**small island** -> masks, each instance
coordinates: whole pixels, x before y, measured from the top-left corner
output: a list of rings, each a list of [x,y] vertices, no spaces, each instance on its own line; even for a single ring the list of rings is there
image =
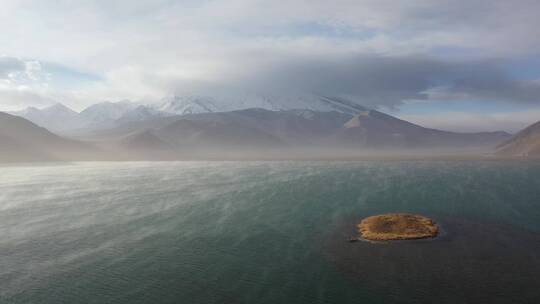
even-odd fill
[[[431,219],[419,215],[403,213],[393,213],[391,214],[386,214],[371,216],[364,219],[357,225],[358,230],[362,238],[367,240],[378,241],[401,240],[418,239],[435,237],[438,233],[438,227]]]

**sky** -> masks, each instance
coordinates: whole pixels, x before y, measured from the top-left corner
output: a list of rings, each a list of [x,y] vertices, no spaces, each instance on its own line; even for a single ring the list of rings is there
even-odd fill
[[[224,1],[116,0],[75,1],[63,0],[0,0],[0,111],[19,110],[28,106],[43,107],[60,102],[78,111],[96,102],[127,100],[152,103],[172,94],[217,94],[222,91],[265,90],[285,94],[302,92],[347,97],[360,103],[426,126],[458,131],[504,130],[514,132],[540,119],[540,17],[540,0],[401,1],[391,0],[291,0],[287,1],[233,0]]]

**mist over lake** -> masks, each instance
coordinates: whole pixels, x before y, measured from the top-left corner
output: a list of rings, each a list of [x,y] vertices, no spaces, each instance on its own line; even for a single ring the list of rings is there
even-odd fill
[[[0,303],[441,303],[462,303],[473,300],[494,303],[533,303],[540,300],[538,272],[540,268],[540,161],[466,160],[442,161],[360,161],[350,162],[316,161],[244,162],[95,162],[12,164],[0,167]],[[436,239],[387,244],[361,242],[349,243],[346,238],[354,233],[354,225],[364,217],[385,212],[410,212],[429,216],[440,225],[443,233]]]

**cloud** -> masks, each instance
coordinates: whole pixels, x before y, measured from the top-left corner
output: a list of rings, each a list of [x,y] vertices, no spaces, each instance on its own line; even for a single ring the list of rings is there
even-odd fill
[[[220,80],[225,83],[229,83],[233,86],[286,93],[290,91],[308,92],[322,95],[341,96],[350,96],[369,106],[395,106],[408,99],[425,99],[427,96],[421,92],[430,86],[430,79],[433,74],[442,73],[444,69],[442,64],[432,60],[414,56],[400,57],[389,57],[369,55],[352,55],[350,56],[293,56],[270,61],[265,64],[260,64],[251,70],[227,73],[228,77]]]
[[[409,100],[419,100],[439,102],[444,101],[470,100],[484,102],[504,102],[516,104],[540,104],[540,80],[516,80],[503,68],[504,60],[444,60],[437,57],[425,55],[388,56],[364,54],[356,55],[339,55],[283,56],[269,60],[250,64],[249,58],[245,59],[247,67],[239,68],[231,67],[218,82],[233,87],[286,93],[292,91],[306,92],[334,96],[350,97],[367,106],[394,108]],[[204,85],[201,90],[205,91]]]
[[[25,66],[24,62],[14,57],[0,56],[0,79],[4,79],[4,80],[9,78],[11,73],[16,72],[24,71],[25,70]]]
[[[24,60],[16,57],[0,56],[0,104],[3,110],[14,110],[29,106],[42,106],[54,103],[54,98],[48,85],[50,75],[42,70],[42,66],[40,62],[33,60]]]
[[[479,76],[464,75],[454,80],[451,84],[438,87],[431,88],[426,92],[430,100],[479,100],[491,102],[492,101],[499,101],[517,104],[522,103],[540,105],[540,80],[518,80],[510,78],[502,72],[495,74],[490,74],[486,72]]]
[[[30,106],[37,107],[42,107],[56,103],[55,98],[57,96],[51,96],[51,94],[44,94],[38,90],[31,89],[27,87],[22,86],[14,87],[7,87],[0,85],[0,103],[2,107],[1,110],[4,111],[8,111],[19,110],[26,107]]]
[[[53,4],[37,0],[15,1],[3,1],[0,25],[14,30],[5,32],[5,46],[8,51],[25,52],[21,56],[52,61],[61,60],[85,66],[90,69],[101,66],[101,62],[111,64],[104,55],[113,56],[115,60],[121,60],[114,52],[131,57],[133,52],[143,54],[145,48],[156,54],[168,54],[170,50],[182,55],[200,51],[204,47],[230,50],[247,43],[261,41],[265,38],[280,41],[284,39],[300,40],[312,37],[331,41],[337,38],[342,40],[363,42],[365,48],[378,52],[392,53],[405,51],[417,52],[443,48],[462,48],[486,56],[498,56],[528,53],[537,54],[540,43],[540,37],[531,34],[531,30],[540,27],[536,12],[540,11],[540,2],[533,0],[511,2],[503,0],[439,1],[341,0],[331,2],[320,0],[290,0],[285,6],[281,2],[254,0],[203,1],[114,1],[86,1],[75,4],[70,1],[57,1]],[[33,39],[20,39],[20,33],[30,34]],[[87,58],[94,58],[99,62],[88,62]],[[55,46],[44,49],[42,45]],[[144,48],[132,49],[138,45]]]
[[[42,70],[41,62],[34,60],[23,60],[18,58],[5,56],[0,56],[0,80],[7,82],[12,82],[20,85],[22,84],[26,84],[30,82],[36,82],[45,80],[50,76]]]
[[[47,3],[37,0],[5,0],[0,6],[0,27],[7,29],[0,38],[2,51],[13,56],[64,66],[99,79],[73,89],[63,88],[48,80],[46,66],[24,62],[24,80],[18,80],[38,95],[58,98],[76,108],[106,99],[156,99],[175,91],[212,90],[217,87],[271,89],[279,91],[302,90],[323,94],[352,96],[369,105],[395,107],[409,99],[448,102],[457,99],[533,104],[538,102],[538,81],[534,79],[517,79],[504,68],[503,64],[516,58],[537,57],[540,52],[540,35],[533,35],[540,24],[537,14],[540,9],[540,2],[533,0],[514,2],[502,0],[441,1],[345,0],[330,1],[316,0],[292,0],[285,4],[274,1],[253,0],[175,1],[157,0],[107,1],[99,0],[76,2],[63,0]],[[0,78],[8,76],[7,68],[0,63]]]

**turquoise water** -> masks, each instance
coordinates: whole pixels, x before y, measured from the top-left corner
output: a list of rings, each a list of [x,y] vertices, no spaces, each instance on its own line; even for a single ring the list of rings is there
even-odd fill
[[[395,267],[385,275],[372,279],[361,272],[383,270],[355,263],[354,259],[365,261],[376,260],[372,265],[395,265],[396,259],[385,248],[418,256],[441,247],[449,255],[438,258],[457,262],[449,265],[472,265],[466,275],[473,283],[476,277],[473,259],[481,261],[494,257],[492,269],[498,269],[501,260],[520,264],[520,272],[535,271],[540,263],[537,248],[540,230],[540,162],[526,161],[368,161],[364,162],[164,162],[104,163],[94,162],[41,165],[13,165],[0,167],[0,303],[393,303],[412,299],[416,302],[453,302],[451,292],[434,294],[431,289],[461,290],[460,278],[430,286],[429,271],[416,274],[415,280],[425,279],[424,284],[412,285],[413,292],[401,291],[403,272]],[[397,211],[421,213],[441,222],[447,236],[435,241],[410,243],[401,248],[361,242],[357,245],[347,243],[344,236],[354,228],[354,222],[372,214]],[[493,290],[495,296],[524,303],[532,299],[540,299],[540,293],[536,294],[540,279],[526,277],[530,284],[521,286],[522,294],[513,294],[515,289]],[[466,237],[482,230],[509,232],[490,243],[489,236],[482,248],[489,248],[489,252],[472,249],[465,254],[460,249],[480,243]],[[409,263],[415,263],[404,254],[398,254]],[[516,251],[503,249],[512,247],[520,248]],[[468,293],[459,298],[467,300]]]

